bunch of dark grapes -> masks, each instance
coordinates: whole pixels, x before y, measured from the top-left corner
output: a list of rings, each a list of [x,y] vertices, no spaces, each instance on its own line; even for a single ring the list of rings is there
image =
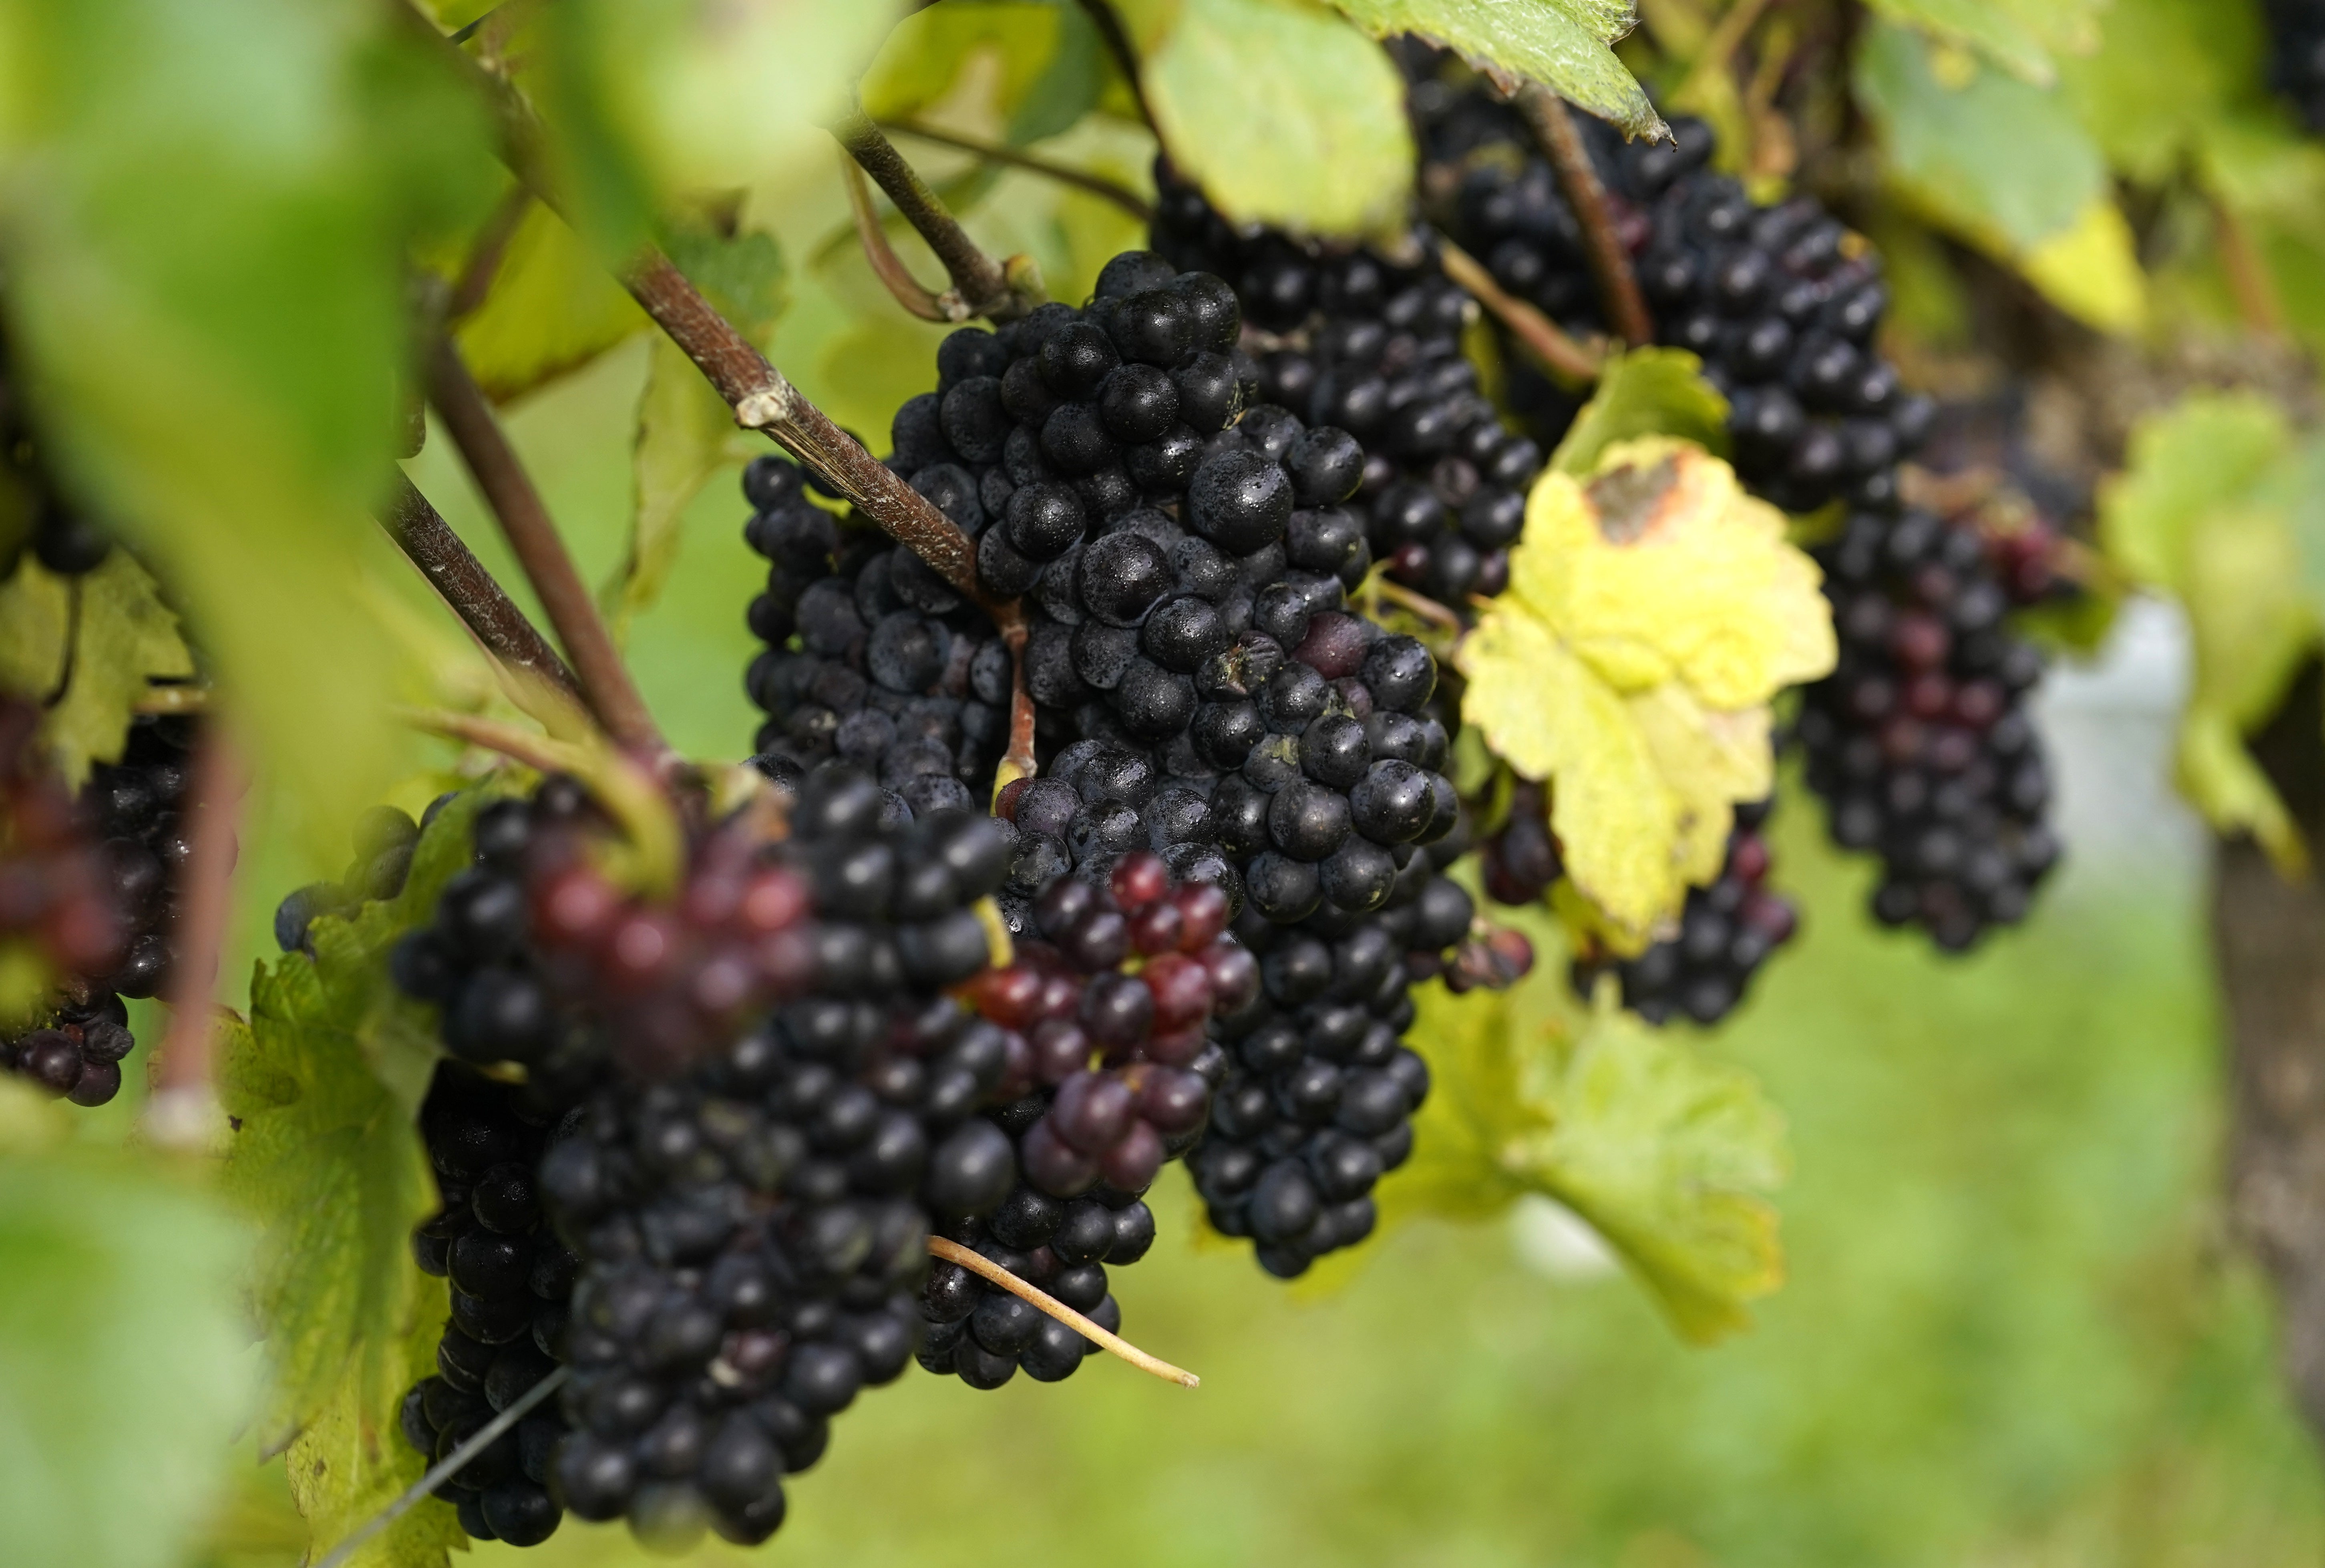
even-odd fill
[[[1635,958],[1578,957],[1571,974],[1576,991],[1587,997],[1604,974],[1618,979],[1623,1005],[1658,1025],[1680,1013],[1706,1026],[1717,1023],[1739,1005],[1763,963],[1793,935],[1798,915],[1791,902],[1766,886],[1771,853],[1760,830],[1767,812],[1767,802],[1738,807],[1720,876],[1710,884],[1689,889],[1677,936],[1654,943]]]
[[[1888,299],[1876,256],[1811,198],[1756,208],[1736,181],[1706,167],[1714,137],[1701,121],[1674,119],[1675,144],[1626,143],[1599,121],[1581,123],[1661,342],[1697,353],[1707,377],[1729,398],[1735,468],[1749,489],[1791,512],[1811,512],[1839,497],[1859,506],[1891,506],[1898,496],[1895,466],[1926,434],[1935,406],[1929,398],[1907,392],[1872,343]],[[1450,215],[1453,234],[1510,291],[1577,332],[1604,332],[1608,326],[1586,262],[1581,231],[1546,162],[1528,153],[1524,131],[1508,111],[1428,82],[1412,98],[1429,157],[1456,187]],[[1528,373],[1513,354],[1513,401],[1531,401],[1550,432],[1572,414],[1573,402]]]
[[[2037,650],[2012,634],[2004,618],[2012,602],[1976,529],[1913,511],[1853,515],[1839,539],[1818,549],[1841,645],[1835,675],[1806,691],[1797,724],[1811,784],[1827,801],[1831,835],[1844,846],[1880,853],[1886,875],[1872,898],[1875,915],[1888,924],[1921,923],[1947,950],[1966,950],[1990,926],[2021,920],[2035,887],[2058,858],[2059,844],[2044,823],[2052,782],[2024,701],[2043,667]]]
[[[579,1262],[555,1236],[542,1212],[538,1184],[539,1165],[560,1118],[532,1088],[498,1082],[456,1061],[440,1062],[421,1114],[421,1130],[441,1194],[441,1209],[413,1233],[413,1250],[422,1271],[450,1281],[451,1313],[437,1347],[438,1371],[408,1391],[400,1422],[406,1440],[431,1461],[441,1461],[559,1366]],[[569,1427],[555,1405],[543,1402],[478,1453],[440,1487],[470,1537],[530,1546],[549,1537],[563,1516],[550,1489],[553,1455]]]
[[[1358,916],[1327,911],[1287,928],[1246,914],[1237,929],[1259,959],[1261,981],[1243,1006],[1217,1018],[1212,1031],[1227,1059],[1208,1131],[1189,1164],[1213,1227],[1228,1235],[1253,1239],[1260,1266],[1282,1278],[1300,1275],[1320,1256],[1363,1241],[1377,1220],[1371,1192],[1382,1174],[1403,1163],[1412,1148],[1411,1118],[1429,1092],[1428,1067],[1401,1042],[1415,1018],[1410,986],[1445,970],[1444,952],[1468,936],[1475,907],[1468,895],[1419,854],[1385,907]]]
[[[12,701],[0,715],[0,747],[13,760],[5,784],[15,863],[0,870],[0,921],[18,930],[37,929],[61,980],[40,1027],[0,1043],[0,1064],[82,1106],[107,1104],[120,1090],[121,1062],[134,1045],[123,997],[153,997],[169,981],[178,879],[192,850],[187,793],[193,721],[180,717],[134,719],[119,763],[97,765],[76,803],[38,772],[31,746],[38,711]]]
[[[767,586],[749,608],[750,627],[767,645],[746,678],[750,696],[769,717],[754,741],[763,767],[790,779],[835,756],[865,768],[888,791],[890,816],[983,805],[1007,738],[1011,690],[1010,655],[987,618],[921,560],[850,515],[843,519],[809,499],[801,469],[779,457],[755,459],[744,475],[746,495],[756,509],[745,533],[753,548],[771,561]]]
[[[1010,1138],[977,1112],[1013,1069],[1009,1039],[947,995],[988,963],[987,923],[975,910],[1007,871],[1011,835],[992,820],[941,808],[894,826],[879,784],[853,765],[831,761],[804,775],[792,793],[787,837],[756,807],[692,832],[684,883],[669,900],[641,900],[608,883],[588,850],[608,825],[570,780],[549,780],[530,802],[498,802],[476,815],[477,866],[446,886],[433,924],[399,947],[394,970],[406,989],[442,1006],[447,1048],[471,1062],[519,1063],[545,1116],[569,1106],[533,1178],[542,1206],[579,1263],[561,1341],[547,1347],[573,1369],[560,1403],[568,1427],[541,1468],[553,1505],[595,1520],[625,1516],[646,1540],[681,1544],[708,1527],[740,1543],[764,1541],[782,1521],[783,1473],[806,1468],[823,1452],[829,1415],[899,1372],[913,1350],[931,1216],[949,1224],[992,1210],[1016,1174]],[[514,1515],[534,1539],[555,1524],[554,1510]]]
[[[1121,1327],[1105,1267],[1135,1263],[1153,1243],[1155,1222],[1142,1199],[1164,1161],[1182,1154],[1201,1137],[1222,1059],[1205,1034],[1212,1012],[1241,1009],[1258,988],[1252,955],[1226,932],[1228,898],[1214,885],[1175,882],[1159,855],[1139,850],[1120,857],[1102,883],[1060,873],[1033,904],[1037,939],[1022,942],[1013,965],[980,975],[968,994],[982,1016],[1008,1030],[1015,1057],[1009,1088],[1024,1091],[991,1114],[1015,1144],[1018,1178],[1008,1197],[990,1215],[949,1227],[949,1237],[1114,1331]],[[955,1263],[934,1264],[922,1297],[922,1365],[984,1389],[1000,1387],[1020,1369],[1042,1382],[1067,1378],[1096,1347],[1079,1333]]]
[[[1372,249],[1336,249],[1264,229],[1237,227],[1158,160],[1154,248],[1180,265],[1218,274],[1237,288],[1263,397],[1309,422],[1349,431],[1366,450],[1361,483],[1348,504],[1364,536],[1361,549],[1339,521],[1308,550],[1320,559],[1337,548],[1352,589],[1374,559],[1384,561],[1394,579],[1457,610],[1466,610],[1470,595],[1496,595],[1508,582],[1507,551],[1522,529],[1526,493],[1543,463],[1539,445],[1505,429],[1462,348],[1463,330],[1477,315],[1476,304],[1423,247],[1402,264]]]
[[[1518,778],[1513,784],[1507,812],[1499,826],[1487,837],[1480,854],[1481,880],[1487,895],[1499,904],[1518,907],[1537,905],[1563,873],[1562,853],[1549,824],[1547,793],[1540,783]]]
[[[2269,47],[2268,72],[2271,88],[2291,104],[2304,125],[2313,133],[2325,134],[2325,5],[2317,0],[2264,0]]]

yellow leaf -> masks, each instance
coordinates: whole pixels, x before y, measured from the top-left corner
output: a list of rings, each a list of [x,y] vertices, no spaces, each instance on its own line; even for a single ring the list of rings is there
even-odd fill
[[[1484,616],[1458,654],[1468,679],[1463,715],[1521,775],[1552,784],[1552,820],[1574,889],[1598,908],[1611,944],[1635,952],[1677,914],[1688,886],[1717,876],[1736,801],[1764,798],[1772,782],[1767,703],[1782,687],[1820,677],[1833,666],[1836,644],[1816,565],[1785,540],[1783,515],[1742,492],[1729,467],[1690,442],[1653,436],[1609,445],[1589,477],[1550,471],[1537,485],[1512,563],[1511,587]]]
[[[2070,226],[2029,247],[2016,264],[2026,278],[2061,310],[2099,330],[2118,333],[2136,332],[2147,316],[2145,280],[2135,255],[2135,241],[2120,209],[2111,199],[2102,196],[2085,205]]]

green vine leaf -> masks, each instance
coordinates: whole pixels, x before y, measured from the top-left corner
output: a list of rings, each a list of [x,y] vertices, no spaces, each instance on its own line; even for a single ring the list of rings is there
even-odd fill
[[[1593,394],[1552,454],[1551,468],[1566,474],[1581,475],[1592,472],[1609,446],[1640,436],[1664,435],[1692,441],[1718,457],[1728,453],[1728,399],[1700,375],[1701,360],[1689,350],[1645,347],[1612,357],[1605,365]]]
[[[1403,219],[1411,192],[1415,152],[1403,107],[1403,79],[1384,51],[1330,13],[1303,0],[1130,0],[1119,7],[1142,56],[1141,76],[1161,140],[1180,172],[1198,183],[1230,219],[1270,224],[1303,235],[1357,236],[1382,230]]]
[[[1393,1217],[1428,1213],[1465,1220],[1493,1217],[1524,1192],[1548,1194],[1583,1218],[1608,1241],[1686,1339],[1708,1342],[1748,1325],[1747,1303],[1779,1287],[1783,1275],[1776,1212],[1765,1197],[1783,1183],[1789,1164],[1783,1119],[1750,1076],[1609,1007],[1584,1018],[1548,991],[1565,983],[1561,966],[1549,965],[1509,993],[1473,991],[1459,997],[1433,984],[1416,992],[1421,1015],[1410,1036],[1432,1070],[1432,1094],[1414,1118],[1414,1156],[1381,1191]]]
[[[1617,951],[1638,952],[1676,915],[1689,887],[1718,875],[1737,802],[1763,798],[1773,785],[1768,703],[1779,689],[1826,674],[1836,658],[1836,641],[1815,563],[1785,540],[1783,514],[1742,492],[1730,468],[1688,441],[1654,436],[1606,446],[1587,477],[1550,469],[1536,485],[1511,563],[1511,582],[1460,645],[1458,661],[1468,678],[1462,715],[1518,774],[1552,784],[1552,826],[1563,845],[1568,880]]]
[[[2098,42],[2100,23],[2109,0],[1869,0],[1869,8],[1894,23],[1913,26],[1946,43],[1974,50],[2032,85],[2047,88],[2057,79],[2059,52],[2089,53]]]
[[[232,1440],[248,1408],[252,1369],[235,1289],[249,1237],[229,1213],[183,1174],[151,1162],[64,1145],[0,1151],[0,1562],[92,1568],[176,1568],[234,1458]],[[0,1115],[13,1123],[47,1112],[26,1086],[14,1080],[0,1085]]]
[[[1872,28],[1858,53],[1855,74],[1857,94],[1881,128],[1889,184],[1932,221],[2023,274],[2061,308],[2102,330],[2129,331],[2144,320],[2147,291],[2128,225],[2117,204],[2100,151],[2081,125],[2067,96],[1979,65],[1971,56],[1941,54],[1921,35],[1902,26],[1880,25]]]
[[[2325,442],[2299,443],[2282,409],[2256,394],[2195,394],[2135,429],[2126,469],[2100,494],[2100,540],[2109,557],[2138,582],[2175,598],[2188,615],[2195,648],[2195,678],[2181,720],[2176,766],[2181,788],[2218,830],[2251,832],[2288,875],[2305,869],[2308,853],[2286,808],[2243,745],[2243,738],[2268,718],[2325,625],[2325,577],[2312,563],[2325,561],[2325,518],[2320,518],[2312,487],[2325,467]]]
[[[288,953],[255,975],[250,1021],[228,1025],[220,1071],[220,1099],[235,1127],[226,1168],[226,1189],[261,1226],[263,1239],[252,1295],[274,1377],[258,1431],[266,1449],[292,1448],[292,1485],[321,1548],[419,1475],[418,1460],[395,1433],[399,1399],[427,1362],[420,1349],[441,1324],[445,1289],[416,1268],[408,1234],[439,1202],[435,1184],[413,1122],[437,1054],[431,1014],[396,991],[386,972],[394,942],[428,919],[440,888],[469,861],[468,824],[483,797],[473,793],[453,801],[422,833],[403,892],[394,900],[363,905],[351,920],[325,915],[313,925],[314,957]],[[359,1559],[384,1568],[440,1563],[442,1545],[459,1541],[448,1506],[432,1502],[411,1512]]]
[[[45,700],[64,681],[61,695],[44,716],[41,736],[69,788],[79,788],[95,763],[119,760],[136,705],[154,679],[184,680],[196,672],[177,620],[150,573],[126,551],[116,547],[97,568],[77,580],[51,574],[28,554],[0,589],[0,688]]]
[[[1632,0],[1537,0],[1515,6],[1486,0],[1330,0],[1333,5],[1377,39],[1414,33],[1454,50],[1475,67],[1501,76],[1541,83],[1584,110],[1613,123],[1631,136],[1662,140],[1671,134],[1638,82],[1610,46],[1632,32],[1639,20]]]
[[[957,125],[966,107],[1010,144],[1035,141],[1064,132],[1097,106],[1111,69],[1095,30],[1079,6],[1014,0],[948,0],[948,4],[920,9],[898,23],[866,70],[858,89],[861,107],[875,120],[912,119],[942,101],[948,121]],[[956,88],[965,76],[976,95],[965,104]]]

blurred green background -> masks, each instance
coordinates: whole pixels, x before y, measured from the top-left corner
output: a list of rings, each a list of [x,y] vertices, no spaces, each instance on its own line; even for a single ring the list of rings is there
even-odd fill
[[[1863,922],[1864,870],[1830,854],[1811,811],[1796,803],[1776,818],[1779,876],[1806,904],[1805,930],[1734,1025],[1704,1043],[1755,1071],[1792,1120],[1795,1177],[1780,1199],[1792,1277],[1746,1335],[1708,1350],[1681,1346],[1636,1289],[1535,1211],[1478,1229],[1415,1226],[1375,1244],[1369,1266],[1331,1294],[1284,1289],[1237,1252],[1199,1248],[1183,1178],[1162,1183],[1163,1240],[1118,1283],[1131,1336],[1205,1378],[1190,1393],[1099,1359],[1066,1384],[978,1392],[912,1370],[839,1420],[830,1456],[793,1485],[791,1522],[760,1554],[707,1545],[694,1562],[941,1565],[997,1563],[1555,1564],[1560,1568],[1924,1564],[2295,1564],[2325,1559],[2325,1491],[2316,1454],[2279,1389],[2266,1299],[2220,1228],[2220,1047],[2201,929],[2201,883],[2186,851],[2103,833],[2049,890],[2032,926],[1958,962]],[[696,503],[675,580],[632,634],[641,682],[681,747],[735,756],[753,722],[738,681],[751,646],[740,618],[758,573],[737,539],[742,504],[726,478]],[[511,422],[593,580],[619,552],[625,431],[642,368],[635,347],[524,404]],[[301,1537],[273,1470],[253,1470],[203,1560],[218,1568],[295,1562]],[[479,1548],[475,1562],[570,1568],[637,1560],[624,1531],[568,1525],[542,1549]],[[245,879],[243,974],[279,891],[338,867],[255,863]],[[413,473],[491,560],[498,555],[448,456],[433,444]]]

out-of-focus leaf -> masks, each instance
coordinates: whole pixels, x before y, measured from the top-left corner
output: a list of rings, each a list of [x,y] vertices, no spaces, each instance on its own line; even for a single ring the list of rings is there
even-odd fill
[[[449,1308],[447,1286],[413,1270],[417,1279],[402,1341],[382,1347],[376,1380],[342,1379],[292,1444],[284,1459],[292,1500],[305,1520],[316,1557],[370,1520],[420,1479],[430,1462],[401,1435],[397,1400],[378,1403],[379,1386],[400,1391],[437,1372],[437,1348]],[[448,1568],[449,1549],[466,1546],[468,1538],[450,1503],[431,1497],[357,1549],[347,1568]]]
[[[913,118],[941,104],[951,121],[967,112],[1011,142],[1035,140],[1062,132],[1096,105],[1107,71],[1102,48],[1086,14],[1077,5],[1029,3],[1024,0],[955,0],[912,13],[889,34],[858,87],[864,111],[875,119]],[[968,75],[977,88],[973,104],[962,102],[958,90]]]
[[[1728,400],[1700,375],[1701,359],[1684,349],[1646,348],[1622,353],[1606,362],[1593,394],[1553,453],[1551,467],[1561,472],[1579,476],[1594,470],[1607,448],[1617,442],[1648,435],[1667,435],[1692,441],[1718,456],[1728,453]]]
[[[2296,526],[2316,521],[2316,503],[2309,492],[2325,459],[2297,445],[2285,416],[2274,404],[2254,394],[2200,394],[2144,422],[2134,431],[2126,469],[2100,492],[2100,539],[2110,558],[2143,585],[2174,597],[2188,614],[2195,648],[2195,680],[2182,719],[2177,763],[2181,787],[2218,829],[2251,831],[2288,872],[2306,863],[2303,847],[2282,803],[2243,748],[2241,738],[2271,714],[2302,657],[2316,645],[2325,608],[2308,577]]]
[[[2105,13],[2099,48],[2087,55],[2061,58],[2060,85],[2083,126],[2116,169],[2143,182],[2160,183],[2172,175],[2188,152],[2233,104],[2257,99],[2262,78],[2257,7],[2218,5],[2217,0],[2111,0]]]
[[[588,363],[648,323],[642,310],[575,234],[548,209],[536,203],[517,221],[484,302],[459,324],[455,336],[464,361],[486,394],[497,400],[511,400]]]
[[[2033,85],[2048,86],[2056,79],[2059,52],[2087,52],[2098,43],[2103,14],[2107,15],[2108,0],[1869,0],[1870,9],[1897,23],[1914,26],[1944,42],[1971,48]]]
[[[1736,802],[1765,796],[1770,784],[1767,704],[1778,690],[1829,673],[1837,647],[1816,565],[1785,540],[1783,514],[1742,492],[1729,467],[1684,441],[1655,436],[1607,446],[1587,483],[1553,467],[1537,484],[1511,564],[1511,583],[1461,645],[1465,717],[1517,773],[1552,784],[1552,818],[1572,886],[1603,915],[1611,945],[1636,952],[1676,914],[1689,886],[1716,877]]]
[[[2066,96],[1959,57],[1941,56],[1921,35],[1903,26],[1876,25],[1859,51],[1855,73],[1856,93],[1881,126],[1888,180],[1898,194],[1941,226],[2024,273],[2062,309],[2105,330],[2128,330],[2144,313],[2144,290],[2127,227],[2116,210],[2104,161]]]
[[[647,381],[641,395],[634,450],[632,526],[623,561],[600,593],[600,600],[617,634],[625,630],[631,617],[653,603],[677,559],[684,509],[716,470],[727,461],[737,433],[731,411],[682,351],[658,335],[652,344]],[[783,266],[773,237],[755,229],[729,237],[704,229],[687,229],[670,237],[672,259],[724,315],[756,344],[767,342],[782,309]]]
[[[92,1568],[174,1568],[233,1456],[232,1437],[247,1411],[252,1365],[236,1308],[236,1279],[248,1239],[231,1217],[181,1173],[64,1146],[0,1153],[0,1562]],[[0,1083],[8,1118],[30,1118],[42,1110],[20,1080]]]
[[[149,678],[183,678],[193,674],[193,663],[172,612],[162,601],[153,579],[126,550],[114,549],[96,570],[77,580],[59,578],[28,556],[0,589],[0,688],[46,700],[69,669],[69,681],[43,717],[41,736],[69,788],[84,783],[93,762],[119,759],[136,702],[147,692]]]
[[[229,0],[190,7],[159,0],[79,0],[69,7],[12,4],[5,12],[11,91],[0,117],[0,202],[8,228],[12,347],[71,487],[142,552],[188,620],[260,763],[298,793],[314,821],[342,821],[394,775],[397,747],[384,715],[394,679],[391,649],[356,594],[354,560],[395,441],[405,237],[490,201],[485,117],[384,8],[348,0]]]
[[[434,1062],[434,1033],[427,1010],[394,988],[385,971],[394,941],[429,918],[438,892],[469,860],[468,823],[480,800],[474,793],[453,801],[422,833],[403,892],[394,900],[363,905],[351,921],[325,915],[313,925],[314,957],[288,953],[254,977],[250,1021],[229,1026],[220,1068],[220,1100],[236,1125],[227,1165],[227,1188],[264,1228],[254,1302],[274,1372],[274,1387],[259,1430],[263,1443],[278,1446],[341,1403],[347,1419],[392,1423],[409,1366],[408,1336],[444,1298],[410,1257],[409,1229],[434,1208],[437,1192],[413,1120]],[[371,1481],[343,1465],[334,1471],[329,1498],[345,1498]]]
[[[1330,0],[1334,5],[1377,39],[1415,33],[1455,50],[1474,65],[1543,84],[1577,106],[1618,126],[1630,135],[1661,139],[1669,131],[1638,83],[1610,46],[1631,32],[1639,19],[1631,0],[1540,0],[1514,6],[1488,0]]]
[[[1783,1276],[1775,1211],[1764,1197],[1784,1181],[1788,1164],[1783,1119],[1743,1071],[1714,1061],[1613,1010],[1589,1016],[1531,993],[1565,982],[1545,967],[1508,995],[1477,990],[1458,997],[1433,985],[1417,992],[1421,1016],[1411,1035],[1431,1066],[1432,1093],[1414,1118],[1414,1155],[1382,1188],[1382,1202],[1392,1219],[1422,1212],[1468,1220],[1494,1216],[1524,1192],[1547,1193],[1583,1218],[1615,1248],[1685,1338],[1708,1341],[1747,1325],[1746,1304],[1777,1288]]]
[[[829,139],[823,128],[848,102],[848,90],[903,7],[891,0],[835,5],[823,0],[561,0],[542,12],[542,94],[589,236],[612,254],[626,253],[669,199],[709,190],[741,189],[780,178],[809,159],[829,161]]]
[[[1383,51],[1333,14],[1304,0],[1134,0],[1119,7],[1140,46],[1142,79],[1164,146],[1176,165],[1231,219],[1272,224],[1297,233],[1354,236],[1378,230],[1403,217],[1409,196],[1414,156],[1400,74]]]

